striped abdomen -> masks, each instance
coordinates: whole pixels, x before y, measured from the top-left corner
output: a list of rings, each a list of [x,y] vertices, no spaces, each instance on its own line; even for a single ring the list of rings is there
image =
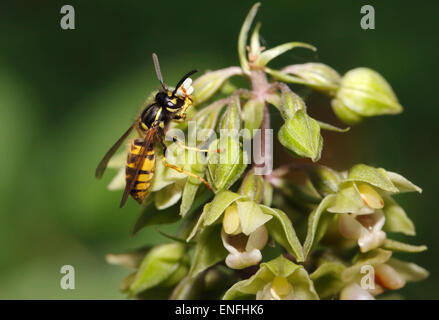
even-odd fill
[[[144,140],[142,139],[136,139],[131,143],[130,150],[127,157],[126,170],[126,183],[131,184],[133,178],[136,172],[137,165],[142,161],[141,168],[138,175],[136,180],[134,186],[130,192],[131,196],[137,201],[141,204],[147,195],[151,186],[154,174],[155,164],[155,154],[154,145],[151,145],[149,150],[146,152],[146,156],[144,159],[140,159],[140,156],[143,151],[142,145]]]

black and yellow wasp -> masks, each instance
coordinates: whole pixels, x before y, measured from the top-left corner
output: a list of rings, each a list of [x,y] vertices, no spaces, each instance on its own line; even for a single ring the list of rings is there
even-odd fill
[[[105,170],[110,159],[119,148],[123,142],[130,134],[133,129],[137,130],[140,137],[131,141],[126,163],[126,184],[120,205],[121,208],[125,203],[129,195],[141,204],[149,192],[153,179],[155,170],[157,145],[160,142],[163,146],[163,155],[162,160],[164,165],[180,172],[199,179],[211,189],[208,183],[202,178],[181,168],[167,162],[165,157],[166,153],[166,145],[164,142],[168,125],[173,120],[185,120],[187,108],[193,103],[191,95],[193,88],[191,85],[192,81],[189,77],[198,70],[193,70],[184,75],[178,83],[173,91],[169,90],[163,81],[158,60],[157,55],[153,53],[153,58],[156,74],[161,84],[161,88],[155,97],[155,101],[144,109],[131,126],[122,136],[110,149],[105,155],[97,167],[95,174],[97,178],[101,178]],[[195,149],[187,147],[176,140],[178,145],[187,149]],[[205,150],[196,149],[196,151],[209,151]]]

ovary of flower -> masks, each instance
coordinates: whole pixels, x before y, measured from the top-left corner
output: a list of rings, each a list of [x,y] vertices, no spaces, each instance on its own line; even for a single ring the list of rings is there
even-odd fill
[[[229,253],[225,260],[227,266],[233,269],[242,269],[259,263],[262,259],[262,255],[260,251],[264,248],[268,240],[268,233],[266,228],[262,225],[249,235],[248,237],[241,233],[237,235],[228,235],[223,228],[221,234],[222,241],[224,246]],[[244,240],[244,243],[241,242],[238,246],[234,241],[234,237],[241,238],[237,240]]]
[[[339,219],[339,231],[347,239],[357,240],[361,252],[366,252],[378,247],[383,243],[386,238],[386,233],[381,230],[385,222],[385,217],[381,210],[378,210],[373,213],[365,215],[340,214]]]
[[[362,183],[357,186],[358,190],[363,201],[365,205],[366,205],[373,209],[379,209],[383,208],[384,204],[384,202],[382,198],[376,191],[376,190],[369,185],[365,183]]]
[[[194,89],[191,85],[192,83],[192,79],[188,77],[178,89],[176,93],[178,95],[176,96],[184,97],[189,96],[193,93]]]
[[[387,289],[394,290],[402,288],[406,283],[405,279],[397,272],[394,268],[387,264],[382,264],[374,267],[375,271],[375,278],[376,282],[382,286]]]
[[[361,288],[358,284],[354,283],[351,283],[353,284],[347,286],[341,291],[340,296],[340,300],[375,300],[375,298],[366,290]]]

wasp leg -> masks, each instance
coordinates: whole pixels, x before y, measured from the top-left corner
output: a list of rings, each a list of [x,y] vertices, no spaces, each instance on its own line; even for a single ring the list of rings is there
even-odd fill
[[[173,138],[173,142],[177,144],[178,147],[188,150],[200,152],[205,152],[203,153],[210,152],[214,152],[219,153],[222,151],[219,149],[199,149],[201,148],[187,146],[176,138],[174,136]]]
[[[175,170],[179,172],[195,178],[199,180],[207,186],[210,191],[214,192],[214,191],[208,182],[203,178],[191,172],[185,170],[179,167],[169,163],[166,161],[166,157],[164,156],[163,155],[162,161],[163,165],[170,168]]]

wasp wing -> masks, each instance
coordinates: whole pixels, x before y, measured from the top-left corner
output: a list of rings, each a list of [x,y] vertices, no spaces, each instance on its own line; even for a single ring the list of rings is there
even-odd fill
[[[120,207],[122,208],[129,196],[131,191],[134,187],[146,156],[146,155],[152,144],[154,144],[157,137],[158,127],[153,127],[146,132],[146,136],[141,148],[141,152],[139,152],[139,156],[137,158],[134,175],[130,178],[130,182],[126,184],[124,192],[120,203]]]
[[[119,139],[108,151],[103,158],[97,167],[95,174],[96,178],[101,178],[107,166],[109,161],[116,151],[118,150],[120,146],[129,135],[137,123],[136,121]]]

